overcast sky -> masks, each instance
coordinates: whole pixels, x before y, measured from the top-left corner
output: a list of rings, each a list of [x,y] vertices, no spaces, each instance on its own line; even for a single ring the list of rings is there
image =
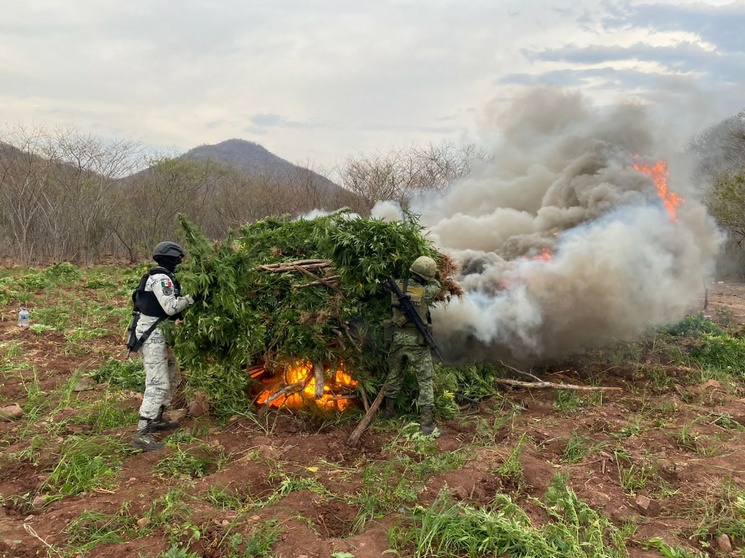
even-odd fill
[[[135,140],[156,150],[183,152],[195,146],[237,138],[258,142],[283,159],[330,168],[354,153],[382,151],[411,143],[484,143],[496,132],[493,114],[509,109],[510,101],[528,87],[547,84],[583,92],[601,105],[634,99],[648,103],[665,123],[673,123],[681,137],[736,113],[745,108],[745,1],[529,0],[271,0],[73,0],[0,0],[0,122],[30,128],[68,126],[104,137]]]

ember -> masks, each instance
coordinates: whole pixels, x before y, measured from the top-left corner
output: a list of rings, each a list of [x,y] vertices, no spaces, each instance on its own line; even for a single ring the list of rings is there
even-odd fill
[[[684,199],[668,189],[667,181],[668,173],[666,161],[659,161],[652,165],[633,164],[635,169],[651,177],[659,195],[665,205],[672,220],[677,222],[676,211],[677,206],[684,202]]]
[[[264,369],[251,375],[256,379],[261,379],[264,386],[256,400],[256,404],[278,408],[283,406],[293,409],[298,409],[309,404],[313,404],[326,411],[342,411],[348,408],[356,396],[356,390],[357,382],[348,374],[340,368],[324,371],[323,367],[314,364],[306,360],[297,360],[285,367],[283,372],[267,379],[262,379],[267,373]]]

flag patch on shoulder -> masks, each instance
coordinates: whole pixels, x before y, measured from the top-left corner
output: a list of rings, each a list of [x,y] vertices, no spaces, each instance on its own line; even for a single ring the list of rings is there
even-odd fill
[[[162,280],[161,282],[161,286],[164,294],[168,296],[172,295],[173,293],[173,285],[171,281],[169,280]]]

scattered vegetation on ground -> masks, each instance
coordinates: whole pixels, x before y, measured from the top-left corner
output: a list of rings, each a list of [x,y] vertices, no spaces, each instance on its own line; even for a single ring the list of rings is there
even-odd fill
[[[25,414],[21,421],[0,423],[0,469],[26,472],[17,490],[0,492],[0,503],[11,517],[34,517],[40,551],[62,556],[88,555],[140,540],[159,540],[164,544],[141,558],[201,557],[209,546],[213,554],[228,557],[273,556],[282,542],[288,519],[278,511],[293,497],[307,498],[317,505],[344,505],[353,510],[337,540],[351,543],[334,555],[356,555],[352,542],[385,520],[391,525],[387,534],[390,552],[414,556],[576,556],[592,558],[629,556],[640,548],[663,557],[696,558],[717,554],[720,537],[727,537],[737,554],[745,548],[745,483],[730,453],[742,444],[745,429],[732,403],[743,395],[745,344],[731,316],[718,321],[698,313],[640,340],[577,356],[570,367],[554,363],[590,386],[615,382],[628,388],[619,396],[556,390],[531,393],[522,390],[504,391],[493,381],[509,372],[504,366],[438,367],[438,412],[452,430],[441,439],[421,436],[411,415],[373,423],[368,456],[301,456],[273,441],[288,435],[282,412],[260,415],[247,405],[228,424],[205,417],[170,435],[162,452],[146,461],[127,445],[135,422],[144,375],[140,359],[122,359],[129,290],[144,268],[136,265],[122,272],[114,266],[85,269],[62,263],[45,269],[0,271],[0,304],[8,316],[22,303],[30,306],[34,330],[0,340],[0,404],[19,403]],[[341,417],[299,413],[291,418],[299,440],[346,428],[360,415],[353,411]],[[45,514],[81,500],[87,501],[87,508],[68,520],[59,538],[42,531]],[[634,508],[640,496],[660,504],[665,519],[682,527],[641,536],[640,532],[656,520]],[[154,493],[148,488],[118,501],[133,462],[162,484]],[[620,517],[607,513],[590,489],[600,476],[603,484],[627,510]],[[537,493],[529,464],[537,459],[557,474],[546,490]],[[678,466],[708,462],[719,459],[706,473],[707,484],[688,483]],[[257,467],[257,484],[239,484],[221,476],[226,467]],[[228,432],[263,442],[234,451],[212,441]],[[473,477],[484,473],[484,484],[467,489],[451,487],[445,479]],[[320,521],[307,510],[293,518],[321,537]],[[61,349],[56,357],[41,356],[36,346],[50,337]],[[49,374],[56,360],[68,362],[65,376]],[[93,389],[79,388],[81,380],[93,379]],[[205,381],[222,382],[221,375],[207,376]],[[612,421],[608,410],[622,410]],[[549,369],[529,370],[539,376]]]

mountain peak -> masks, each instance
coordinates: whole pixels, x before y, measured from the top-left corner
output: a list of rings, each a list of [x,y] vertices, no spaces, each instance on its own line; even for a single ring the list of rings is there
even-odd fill
[[[181,158],[203,162],[209,160],[213,160],[234,166],[251,174],[268,174],[277,176],[286,174],[296,169],[292,163],[273,154],[257,143],[237,138],[233,138],[213,145],[201,145],[186,152]]]
[[[267,178],[293,182],[299,180],[314,180],[327,192],[341,193],[342,188],[327,178],[310,169],[298,166],[270,152],[260,144],[242,139],[233,138],[213,145],[201,145],[190,150],[177,158],[201,162],[213,161],[231,166],[248,175],[257,177],[262,176]]]

